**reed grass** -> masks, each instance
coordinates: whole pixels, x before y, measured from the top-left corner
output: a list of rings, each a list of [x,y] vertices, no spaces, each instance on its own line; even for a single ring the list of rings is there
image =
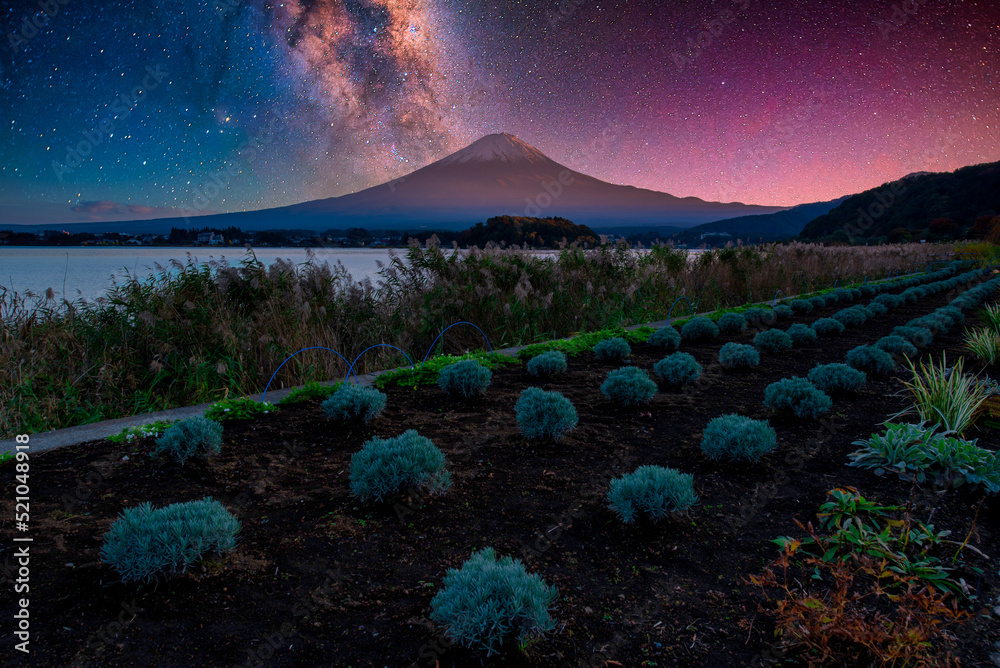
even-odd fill
[[[457,321],[471,321],[481,328],[494,347],[525,344],[576,333],[664,319],[673,300],[682,294],[704,310],[770,299],[778,288],[788,295],[830,286],[922,267],[931,255],[951,251],[951,247],[914,244],[873,247],[829,247],[801,243],[727,248],[706,252],[689,261],[686,252],[659,245],[644,254],[619,244],[587,250],[577,246],[564,247],[555,259],[545,259],[527,249],[492,246],[458,253],[441,249],[433,239],[423,247],[415,243],[381,267],[378,281],[354,280],[339,262],[335,266],[310,260],[298,265],[279,260],[267,268],[250,252],[241,263],[174,261],[144,280],[127,275],[102,298],[90,303],[12,292],[0,287],[0,360],[9,375],[0,387],[0,431],[5,437],[260,392],[279,365],[299,349],[319,346],[336,350],[351,360],[367,347],[384,342],[405,350],[417,363],[442,329]],[[342,378],[348,369],[339,357],[323,350],[308,350],[282,366],[271,388]],[[451,328],[433,352],[461,352],[486,346],[481,334],[472,327]],[[402,355],[386,346],[368,351],[358,363],[357,373],[409,364]]]

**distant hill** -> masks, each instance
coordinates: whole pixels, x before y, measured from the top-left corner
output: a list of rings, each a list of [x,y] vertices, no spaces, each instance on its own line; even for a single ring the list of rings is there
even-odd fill
[[[710,246],[719,246],[739,240],[745,243],[753,243],[783,240],[798,236],[807,223],[829,211],[846,200],[848,195],[834,200],[803,204],[777,213],[736,217],[704,224],[676,233],[673,237],[673,241],[695,247],[704,244]]]
[[[561,241],[565,240],[570,243],[577,241],[595,244],[599,241],[599,235],[585,225],[578,225],[566,219],[556,217],[542,218],[507,216],[497,216],[487,220],[486,224],[478,223],[473,227],[458,234],[456,239],[461,247],[474,246],[482,247],[489,242],[534,246],[557,247]]]
[[[808,223],[799,235],[801,239],[816,240],[825,239],[845,241],[895,241],[913,237],[936,239],[964,237],[978,219],[994,216],[1000,211],[1000,161],[964,167],[953,172],[913,174],[852,196],[825,214]]]

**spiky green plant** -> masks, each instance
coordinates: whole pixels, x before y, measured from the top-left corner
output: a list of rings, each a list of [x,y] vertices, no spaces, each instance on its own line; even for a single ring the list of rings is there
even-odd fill
[[[948,369],[946,355],[942,354],[941,362],[937,366],[932,358],[928,357],[928,365],[921,362],[919,369],[907,358],[913,381],[903,381],[913,398],[913,406],[897,414],[893,419],[902,415],[915,412],[921,421],[933,425],[940,425],[943,430],[962,434],[976,420],[978,409],[988,396],[987,391],[978,384],[975,378],[964,373],[964,360],[960,357],[952,369]]]
[[[980,314],[982,319],[988,328],[1000,336],[1000,304],[996,303],[985,305]]]
[[[964,343],[967,350],[988,365],[994,365],[1000,357],[1000,335],[993,329],[988,327],[984,327],[966,331],[964,337]]]

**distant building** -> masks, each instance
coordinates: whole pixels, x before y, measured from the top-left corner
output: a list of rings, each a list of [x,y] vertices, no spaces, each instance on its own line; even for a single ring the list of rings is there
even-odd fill
[[[203,232],[198,234],[197,241],[198,245],[224,245],[224,239],[222,235],[217,235],[212,232]]]

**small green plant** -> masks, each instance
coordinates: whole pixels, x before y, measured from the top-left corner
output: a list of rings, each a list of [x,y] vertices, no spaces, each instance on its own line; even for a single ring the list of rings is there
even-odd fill
[[[876,342],[875,346],[892,355],[901,355],[907,357],[913,357],[918,354],[917,347],[899,335],[895,334],[883,337]]]
[[[416,429],[411,429],[396,437],[390,438],[374,437],[365,443],[361,450],[352,456],[350,467],[350,486],[352,495],[367,503],[373,502],[380,503],[391,501],[406,489],[419,488],[429,494],[442,493],[451,486],[451,478],[446,466],[445,456],[428,438],[420,436]]]
[[[277,406],[268,402],[260,402],[247,397],[235,398],[218,402],[209,407],[205,414],[206,418],[220,423],[231,420],[252,420],[278,410]]]
[[[551,351],[537,355],[529,360],[527,367],[527,371],[532,375],[538,377],[548,377],[566,371],[567,367],[567,358],[564,352],[558,351]]]
[[[209,553],[214,552],[222,554],[235,548],[240,527],[239,521],[220,503],[209,496],[200,500],[173,504],[157,509],[148,503],[124,510],[105,536],[101,552],[102,561],[112,566],[120,575],[122,582],[150,582],[160,577],[183,573]]]
[[[419,367],[397,369],[377,375],[373,383],[376,388],[383,389],[392,386],[415,388],[422,386],[432,386],[437,384],[441,370],[450,365],[460,361],[473,359],[492,371],[502,367],[518,365],[520,360],[526,360],[531,358],[534,354],[524,354],[527,349],[523,349],[516,358],[500,353],[472,353],[461,356],[449,355],[439,355],[429,359]],[[534,355],[554,348],[543,344],[529,347],[535,349]]]
[[[298,404],[313,400],[325,400],[335,393],[345,383],[339,381],[330,385],[326,385],[316,381],[312,381],[300,387],[293,388],[288,394],[278,401],[279,406]]]
[[[759,461],[762,456],[774,450],[777,446],[775,430],[764,420],[756,420],[736,414],[729,414],[715,418],[708,423],[703,432],[701,444],[701,451],[712,460],[749,461],[754,462]]]
[[[760,355],[758,351],[754,346],[730,342],[722,346],[718,355],[719,362],[725,369],[730,370],[746,369],[757,367],[760,362]]]
[[[599,342],[594,348],[594,354],[597,359],[615,361],[620,362],[628,358],[631,354],[631,348],[625,338],[615,337]]]
[[[724,335],[735,335],[746,331],[748,325],[745,317],[741,314],[733,312],[729,312],[723,314],[716,322],[719,332]]]
[[[523,435],[528,438],[550,438],[558,440],[567,432],[575,427],[578,421],[577,413],[571,401],[558,392],[549,392],[537,387],[529,387],[523,391],[515,405],[516,418]]]
[[[895,363],[891,355],[878,347],[871,345],[862,345],[851,349],[844,359],[849,366],[875,376],[885,376],[892,372],[895,367]]]
[[[377,389],[370,387],[363,387],[349,383],[341,386],[327,399],[321,404],[321,408],[326,417],[335,421],[345,422],[359,419],[367,423],[382,413],[387,402],[387,396]]]
[[[814,418],[832,410],[832,401],[829,396],[824,393],[806,379],[799,376],[783,379],[769,385],[765,389],[765,398],[763,402],[765,406],[777,411],[785,410],[790,411],[800,418]]]
[[[663,358],[654,365],[653,369],[655,374],[666,385],[672,387],[679,387],[695,381],[701,376],[702,368],[692,355],[688,353],[678,352]]]
[[[719,333],[719,328],[713,321],[706,317],[698,316],[688,321],[681,329],[681,336],[684,341],[692,341],[690,342],[705,341],[717,337]]]
[[[442,588],[431,601],[431,619],[442,626],[447,636],[464,647],[486,652],[487,657],[499,652],[504,642],[510,635],[515,634],[519,643],[523,644],[555,629],[555,621],[548,612],[558,595],[557,589],[546,584],[540,576],[528,573],[521,562],[508,556],[498,559],[494,550],[488,547],[473,553],[460,569],[447,569]]]
[[[818,338],[816,331],[808,325],[799,323],[791,325],[788,329],[787,333],[791,339],[794,346],[801,346],[816,341]]]
[[[190,457],[201,456],[207,457],[219,454],[222,441],[223,426],[219,423],[201,416],[196,416],[191,418],[181,420],[168,427],[160,438],[156,440],[157,447],[153,453],[158,455],[164,453],[172,454],[182,466]]]
[[[837,320],[832,318],[821,318],[812,323],[812,329],[820,336],[830,336],[839,334],[843,332],[845,328],[844,324]]]
[[[440,370],[437,385],[448,394],[454,397],[470,398],[475,396],[484,395],[492,380],[492,372],[479,361],[470,359],[451,364]]]
[[[966,349],[979,359],[989,366],[995,365],[1000,358],[1000,334],[988,327],[984,327],[971,330],[967,330],[964,335],[964,344]]]
[[[646,465],[611,481],[607,497],[610,507],[625,524],[632,524],[640,517],[645,517],[654,523],[674,513],[684,513],[699,501],[693,487],[693,475],[681,473],[674,469],[660,466]]]
[[[961,357],[952,369],[948,369],[946,355],[942,355],[941,365],[935,365],[933,358],[929,358],[927,366],[921,361],[919,371],[911,361],[907,361],[913,380],[904,382],[914,401],[912,406],[892,418],[915,412],[922,421],[962,435],[975,420],[979,409],[989,395],[972,377],[964,374],[964,361]]]
[[[0,467],[4,467],[9,463],[15,462],[16,456],[13,451],[6,451],[0,455]]]
[[[634,406],[650,402],[657,390],[656,384],[645,371],[636,367],[627,366],[609,372],[600,389],[603,395],[623,406]],[[672,358],[686,353],[675,353]]]
[[[790,336],[785,331],[778,329],[769,329],[756,334],[754,338],[754,346],[762,352],[770,354],[779,354],[793,348],[793,342]]]
[[[656,347],[664,348],[668,351],[676,350],[680,346],[681,340],[681,335],[674,327],[667,325],[651,334],[648,339],[648,343]]]
[[[846,364],[838,363],[816,365],[807,375],[807,379],[822,391],[831,394],[841,392],[856,392],[866,381],[865,373]]]
[[[518,352],[517,357],[525,362],[539,353],[551,350],[558,350],[563,352],[569,357],[574,357],[591,351],[601,341],[615,337],[622,338],[631,344],[645,342],[657,331],[647,326],[630,329],[617,327],[579,334],[570,338],[529,345]]]
[[[979,313],[981,319],[990,330],[999,335],[1000,335],[1000,304],[994,303],[985,306]]]
[[[174,421],[156,421],[149,424],[126,427],[120,433],[108,436],[107,440],[113,443],[120,444],[130,442],[136,439],[151,437],[159,437]]]

